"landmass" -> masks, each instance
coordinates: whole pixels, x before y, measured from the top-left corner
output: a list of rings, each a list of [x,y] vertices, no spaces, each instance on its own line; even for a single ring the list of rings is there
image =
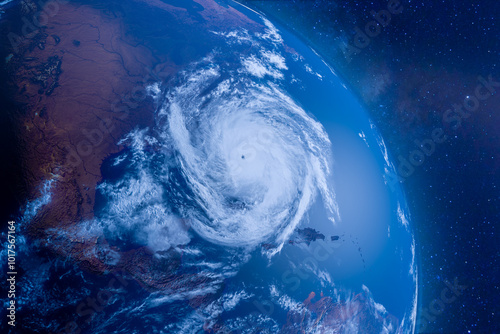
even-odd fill
[[[30,0],[24,0],[21,5],[22,15],[30,22],[8,33],[13,52],[5,59],[10,81],[11,96],[22,112],[18,133],[22,144],[22,162],[28,202],[33,202],[50,193],[50,201],[28,217],[27,234],[48,250],[64,258],[71,258],[86,270],[97,273],[123,270],[143,285],[160,289],[180,289],[184,286],[209,283],[210,278],[177,271],[180,264],[174,253],[169,254],[169,263],[157,259],[146,246],[124,251],[111,245],[102,234],[87,233],[79,226],[84,222],[91,222],[94,217],[96,186],[102,181],[101,166],[105,159],[126,148],[118,141],[135,128],[146,128],[154,125],[155,101],[146,94],[146,86],[156,82],[166,82],[187,65],[207,55],[213,49],[213,39],[221,38],[210,32],[216,27],[239,27],[254,31],[263,28],[229,6],[223,7],[214,2],[200,1],[196,8],[188,10],[170,5],[158,0],[146,0],[142,1],[151,13],[160,12],[171,20],[171,24],[144,29],[132,21],[136,18],[124,16],[119,8],[103,10],[75,3],[56,1],[56,8],[45,8],[49,2],[37,4]],[[45,9],[50,14],[45,25],[37,27],[30,21]],[[137,6],[134,1],[121,6]]]
[[[322,291],[318,300],[315,292],[311,292],[302,304],[303,308],[292,308],[287,314],[287,322],[282,329],[283,333],[295,334],[307,333],[312,331],[316,333],[340,333],[345,331],[346,327],[350,328],[350,331],[362,330],[367,333],[394,333],[399,326],[399,320],[394,316],[388,313],[374,302],[369,292],[365,290],[361,293],[357,294],[346,300],[337,301],[334,297],[324,296]]]

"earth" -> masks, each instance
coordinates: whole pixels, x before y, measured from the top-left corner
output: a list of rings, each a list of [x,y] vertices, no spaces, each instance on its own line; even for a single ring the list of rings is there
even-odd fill
[[[336,71],[303,41],[259,13],[236,2],[221,0],[51,1],[37,3],[29,0],[1,3],[5,10],[1,17],[6,84],[22,165],[25,201],[16,218],[18,267],[16,331],[47,333],[414,333],[417,304],[417,271],[411,218],[384,141],[359,101]],[[3,246],[2,261],[8,257]]]

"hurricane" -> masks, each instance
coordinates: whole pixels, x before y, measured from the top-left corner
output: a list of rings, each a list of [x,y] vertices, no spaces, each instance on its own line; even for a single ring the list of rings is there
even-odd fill
[[[46,34],[38,34],[18,53],[5,58],[10,67],[19,66],[12,79],[22,97],[37,102],[22,113],[12,109],[23,128],[19,135],[28,150],[21,155],[32,189],[15,227],[19,267],[18,292],[24,302],[19,310],[21,332],[60,332],[70,327],[82,332],[254,333],[333,332],[413,333],[416,321],[418,291],[416,249],[411,220],[403,193],[388,182],[394,173],[390,152],[358,97],[328,62],[305,41],[251,9],[232,2],[199,0],[195,3],[140,1],[123,6],[112,3],[84,6],[59,3],[61,12],[49,20]]]
[[[133,130],[120,142],[129,147],[117,161],[136,170],[117,183],[105,180],[98,188],[108,200],[106,213],[100,216],[106,230],[121,239],[133,230],[138,243],[148,245],[154,252],[185,244],[195,235],[213,244],[225,247],[239,247],[251,249],[264,244],[263,252],[270,256],[279,253],[300,222],[308,218],[308,211],[316,201],[321,201],[327,217],[334,223],[339,218],[333,183],[333,154],[330,139],[322,124],[313,117],[311,110],[305,110],[286,88],[288,66],[282,53],[281,38],[274,27],[267,21],[265,34],[250,34],[244,30],[215,35],[240,52],[224,53],[215,48],[207,55],[192,62],[167,80],[155,82],[146,87],[146,91],[155,103],[154,127]],[[131,159],[125,157],[132,152]]]
[[[172,195],[191,198],[194,204],[181,208],[181,215],[188,218],[192,227],[200,236],[214,243],[227,246],[251,246],[267,241],[282,244],[305,215],[317,195],[321,195],[333,220],[335,210],[334,193],[330,190],[331,174],[331,143],[322,125],[306,113],[289,95],[273,82],[257,81],[241,72],[238,76],[230,75],[220,66],[212,65],[207,60],[182,73],[177,86],[164,92],[164,98],[157,115],[159,137],[164,148],[175,152],[166,164],[178,167],[185,181],[172,191]]]

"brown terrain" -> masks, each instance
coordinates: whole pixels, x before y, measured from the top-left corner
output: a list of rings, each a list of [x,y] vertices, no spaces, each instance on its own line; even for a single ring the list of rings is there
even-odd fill
[[[157,11],[164,11],[173,34],[160,37],[167,52],[159,53],[155,43],[158,37],[150,36],[143,38],[131,34],[124,22],[126,18],[120,10],[112,11],[57,1],[57,10],[51,12],[47,25],[23,36],[7,65],[16,90],[14,99],[24,106],[25,114],[20,132],[23,143],[24,176],[30,190],[29,201],[40,196],[40,187],[44,181],[54,179],[51,202],[40,210],[30,223],[28,233],[57,255],[72,258],[87,270],[97,273],[112,271],[125,271],[146,289],[176,291],[192,286],[201,287],[210,285],[211,278],[194,274],[177,274],[182,262],[178,253],[169,252],[169,262],[157,260],[145,246],[124,252],[109,245],[104,236],[79,234],[78,223],[93,220],[96,186],[102,179],[100,168],[106,158],[125,148],[117,143],[123,136],[136,127],[144,128],[153,125],[155,106],[144,90],[148,83],[166,81],[190,62],[202,56],[190,39],[195,37],[202,50],[208,51],[210,47],[211,29],[225,31],[239,27],[251,30],[262,29],[257,24],[230,7],[224,8],[209,0],[198,1],[205,9],[194,14],[183,8],[174,7],[158,0],[139,0]],[[357,320],[370,326],[366,298],[362,295],[355,296],[348,305],[323,296],[316,302],[312,301],[316,294],[312,293],[303,303],[310,313],[288,312],[288,324],[282,329],[287,333],[304,333],[309,315],[314,313],[319,321],[334,328],[347,320]],[[301,230],[301,242],[309,243],[326,237],[316,230]],[[23,5],[25,17],[29,19],[42,10],[32,0],[24,0]],[[189,302],[196,309],[213,301],[213,296],[198,296]],[[218,323],[207,332],[225,332],[224,324]],[[185,60],[172,59],[174,53],[181,54]]]
[[[125,148],[117,142],[133,128],[152,126],[155,107],[151,98],[145,95],[146,84],[160,81],[164,82],[190,62],[206,55],[210,50],[210,39],[215,37],[209,30],[241,28],[254,29],[260,27],[230,7],[224,8],[211,1],[199,1],[205,9],[194,14],[185,9],[171,6],[157,0],[140,1],[156,12],[164,12],[169,34],[159,36],[134,36],[124,21],[129,13],[93,8],[89,6],[53,1],[50,8],[38,8],[31,0],[23,2],[23,10],[28,21],[43,10],[49,14],[46,26],[22,33],[22,39],[16,39],[16,49],[7,65],[16,90],[14,99],[23,105],[25,112],[20,133],[23,143],[24,174],[30,190],[30,200],[40,196],[40,187],[44,181],[54,179],[51,202],[42,208],[30,223],[28,233],[58,255],[72,258],[88,270],[98,273],[113,270],[126,270],[143,285],[159,289],[173,288],[185,279],[174,275],[180,261],[174,258],[170,264],[156,263],[147,247],[123,252],[110,246],[103,236],[78,234],[76,226],[82,221],[91,221],[94,217],[94,210],[96,186],[102,179],[100,168],[105,158]],[[204,283],[204,278],[185,277],[188,281]],[[115,252],[120,254],[118,262],[113,261]],[[159,37],[163,49],[159,53],[158,42]]]
[[[350,332],[354,329],[344,327],[350,323],[355,324],[361,328],[367,333],[377,333],[381,332],[383,319],[373,314],[374,310],[370,306],[369,296],[365,293],[356,294],[350,301],[336,301],[330,297],[326,296],[321,293],[318,301],[313,301],[316,296],[316,292],[311,292],[308,297],[303,303],[304,311],[293,310],[289,311],[287,317],[287,323],[283,328],[283,332],[292,334],[309,333],[313,331],[316,333],[337,333]],[[386,324],[392,323],[392,329],[396,332],[399,325],[399,320],[391,314],[385,315],[386,320]]]

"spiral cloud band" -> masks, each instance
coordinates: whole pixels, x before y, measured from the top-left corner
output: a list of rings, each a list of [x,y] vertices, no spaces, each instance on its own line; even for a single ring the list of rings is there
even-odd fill
[[[237,76],[218,66],[205,62],[183,73],[177,86],[167,91],[158,112],[158,136],[162,145],[175,153],[166,165],[178,167],[184,181],[170,194],[191,199],[192,204],[179,208],[180,214],[189,220],[191,226],[202,238],[214,243],[227,246],[254,246],[263,242],[275,243],[279,249],[302,219],[317,195],[321,194],[326,207],[333,220],[336,209],[330,178],[331,151],[329,138],[322,125],[313,119],[272,81],[256,80],[239,68]],[[242,59],[243,67],[249,63]]]
[[[127,235],[133,232],[136,243],[148,245],[155,252],[188,244],[194,235],[216,245],[252,249],[260,244],[267,244],[262,248],[268,257],[278,253],[316,200],[321,199],[329,219],[334,222],[338,214],[333,185],[331,143],[323,126],[309,115],[286,91],[284,82],[294,80],[287,73],[288,67],[282,53],[282,40],[276,29],[266,21],[264,34],[237,31],[215,34],[231,46],[232,53],[222,54],[215,49],[206,57],[186,67],[167,82],[156,82],[146,89],[156,103],[155,124],[152,128],[135,129],[121,141],[128,146],[113,164],[124,173],[120,181],[105,180],[98,188],[106,201],[99,225],[111,239],[127,240]],[[292,55],[292,61],[302,61]]]

